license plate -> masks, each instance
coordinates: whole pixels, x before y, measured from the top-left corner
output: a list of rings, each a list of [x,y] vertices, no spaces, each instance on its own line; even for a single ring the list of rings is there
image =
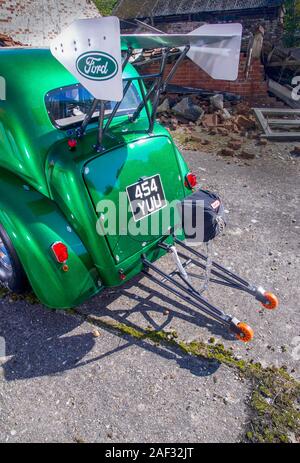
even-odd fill
[[[167,206],[163,186],[161,180],[160,175],[156,175],[149,178],[143,179],[139,182],[131,186],[127,187],[127,193],[129,200],[134,219],[137,222],[151,215]]]

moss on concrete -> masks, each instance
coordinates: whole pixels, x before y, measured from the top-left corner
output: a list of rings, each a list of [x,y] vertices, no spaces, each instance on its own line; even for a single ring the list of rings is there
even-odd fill
[[[293,379],[284,368],[269,367],[263,368],[261,364],[246,360],[237,359],[232,350],[227,350],[222,344],[206,343],[199,341],[189,343],[179,340],[176,332],[154,331],[149,330],[143,331],[126,324],[101,320],[87,315],[86,321],[103,328],[108,329],[121,336],[129,336],[140,341],[150,341],[157,345],[162,344],[170,345],[181,350],[183,354],[202,358],[219,363],[235,370],[244,378],[250,382],[252,389],[249,405],[250,409],[250,421],[243,440],[248,442],[285,443],[292,442],[295,436],[299,435],[300,415],[299,409],[300,393],[300,383]]]
[[[4,298],[8,293],[8,290],[5,288],[0,286],[0,299]]]
[[[208,344],[197,340],[190,343],[179,340],[176,331],[167,332],[163,331],[142,330],[123,323],[112,322],[89,316],[85,316],[76,310],[66,312],[71,315],[77,315],[94,325],[111,331],[121,336],[128,336],[140,341],[150,341],[157,345],[165,344],[181,350],[183,354],[198,357],[219,363],[235,370],[243,377],[249,381],[252,387],[251,397],[249,403],[251,419],[243,440],[250,442],[269,442],[280,443],[291,442],[299,435],[300,415],[299,409],[300,397],[300,383],[296,381],[287,373],[286,368],[267,367],[263,368],[260,363],[236,358],[233,351],[225,349],[224,345],[216,343],[215,339],[211,338]],[[12,301],[25,301],[30,304],[40,303],[34,294],[16,295],[9,292],[6,288],[0,287],[0,298],[10,297]]]
[[[24,301],[31,305],[34,305],[39,303],[39,301],[35,295],[34,293],[30,293],[20,294],[11,293],[7,288],[0,286],[0,299],[2,299],[8,297],[13,302]]]

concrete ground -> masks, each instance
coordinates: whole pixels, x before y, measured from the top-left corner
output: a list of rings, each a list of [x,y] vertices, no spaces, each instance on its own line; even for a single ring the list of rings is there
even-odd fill
[[[211,153],[187,152],[186,159],[197,174],[201,184],[221,194],[225,201],[228,217],[228,227],[224,236],[216,240],[213,251],[216,258],[241,274],[277,293],[281,302],[280,310],[273,312],[261,310],[259,304],[248,296],[212,286],[209,292],[211,300],[251,325],[255,331],[255,340],[249,345],[240,344],[220,326],[177,301],[173,302],[169,295],[151,286],[143,277],[119,290],[108,291],[78,308],[77,314],[48,311],[44,307],[6,296],[0,300],[0,336],[6,345],[6,357],[0,359],[0,441],[5,442],[202,442],[237,442],[242,441],[250,418],[248,403],[251,386],[233,370],[217,363],[185,355],[177,347],[137,340],[131,336],[120,335],[108,328],[97,328],[85,318],[90,314],[96,319],[122,322],[132,327],[176,330],[180,339],[187,341],[198,339],[206,341],[213,337],[227,347],[232,347],[237,357],[259,361],[264,365],[285,365],[294,377],[300,377],[299,255],[300,249],[299,159],[290,157],[291,145],[273,144],[268,147],[258,148],[256,160],[246,161],[218,157]],[[160,265],[170,271],[171,262],[167,256]]]

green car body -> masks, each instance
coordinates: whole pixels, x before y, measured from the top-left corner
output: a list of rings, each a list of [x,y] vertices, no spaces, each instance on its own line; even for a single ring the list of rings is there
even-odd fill
[[[46,49],[17,48],[0,50],[0,74],[6,81],[6,100],[0,101],[0,222],[9,236],[33,290],[42,303],[51,308],[62,309],[74,307],[108,287],[119,286],[142,271],[142,255],[146,254],[148,259],[153,262],[161,257],[164,252],[156,247],[162,236],[142,236],[138,238],[127,235],[114,237],[100,236],[96,228],[99,218],[96,205],[107,199],[113,201],[118,209],[118,194],[143,177],[149,177],[160,174],[167,201],[180,200],[192,193],[184,184],[188,168],[182,156],[176,147],[168,131],[156,122],[152,134],[147,133],[148,123],[145,107],[136,122],[132,123],[126,113],[115,117],[103,143],[105,149],[98,154],[93,147],[98,129],[96,120],[91,121],[84,136],[78,140],[76,150],[70,151],[68,144],[70,137],[68,130],[59,128],[51,121],[45,101],[48,93],[56,89],[78,84],[76,80]],[[55,242],[63,242],[69,249],[68,271],[64,271],[61,265],[54,259],[51,247]],[[124,76],[131,77],[138,72],[129,64],[125,67]],[[120,280],[120,274],[126,276]]]

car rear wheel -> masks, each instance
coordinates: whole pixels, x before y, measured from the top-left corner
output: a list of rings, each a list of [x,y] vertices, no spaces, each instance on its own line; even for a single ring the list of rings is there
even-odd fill
[[[9,289],[13,292],[20,294],[25,292],[28,288],[28,282],[20,261],[17,255],[10,239],[0,223],[0,284],[1,284]]]

